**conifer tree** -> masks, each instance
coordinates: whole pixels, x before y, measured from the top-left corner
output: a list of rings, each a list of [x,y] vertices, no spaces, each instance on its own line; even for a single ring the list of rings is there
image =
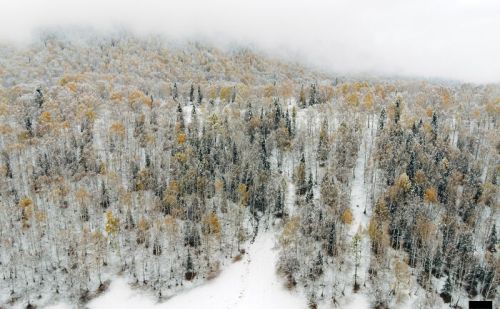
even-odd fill
[[[177,83],[174,83],[174,84],[172,92],[172,98],[175,100],[177,100],[178,96],[178,92]]]
[[[303,108],[306,107],[306,98],[305,91],[303,86],[302,84],[301,89],[299,95],[299,106]]]
[[[275,204],[275,208],[274,213],[277,218],[282,218],[284,214],[284,203],[283,201],[281,188],[280,188],[277,194]]]
[[[189,101],[192,103],[194,103],[194,90],[195,92],[194,86],[192,83],[190,87],[189,97]]]
[[[35,100],[35,104],[38,108],[42,108],[42,106],[44,102],[44,97],[40,87],[38,87],[35,92],[35,97],[34,102]]]
[[[306,202],[311,202],[313,198],[313,185],[312,174],[310,171],[309,176],[309,177],[307,185],[306,198]]]
[[[318,102],[317,92],[316,85],[314,82],[312,85],[311,83],[310,89],[309,106],[316,105]]]
[[[203,95],[200,87],[199,84],[197,90],[198,96],[197,100],[199,105],[200,104],[201,104],[203,99]]]
[[[378,121],[379,121],[379,123],[378,127],[379,131],[383,130],[384,128],[386,117],[386,113],[385,108],[382,108]]]
[[[450,274],[447,278],[443,287],[440,294],[441,297],[445,303],[450,303],[452,298],[452,294],[453,288],[452,283],[451,285]]]
[[[496,252],[497,237],[496,234],[496,225],[493,225],[493,227],[487,241],[487,249],[491,252]]]
[[[335,225],[332,221],[331,226],[328,234],[327,247],[327,254],[330,256],[334,256],[336,248],[336,234]]]
[[[193,261],[192,260],[191,253],[189,250],[188,253],[186,263],[185,279],[189,281],[193,279],[195,276],[196,275],[194,271]]]

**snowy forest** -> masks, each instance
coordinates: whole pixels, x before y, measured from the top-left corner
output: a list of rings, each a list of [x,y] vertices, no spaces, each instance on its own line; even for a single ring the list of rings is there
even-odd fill
[[[0,45],[0,308],[36,308],[62,303],[81,308],[107,292],[117,277],[166,304],[178,294],[216,280],[233,264],[242,263],[259,239],[271,242],[276,259],[263,261],[279,279],[280,288],[304,299],[305,308],[349,308],[349,299],[360,297],[368,308],[467,308],[468,300],[490,300],[499,305],[500,257],[498,240],[500,161],[500,86],[404,78],[358,78],[332,75],[295,63],[278,60],[248,48],[221,49],[207,43],[170,41],[158,36],[141,37],[128,34],[74,36],[47,32],[26,46]]]

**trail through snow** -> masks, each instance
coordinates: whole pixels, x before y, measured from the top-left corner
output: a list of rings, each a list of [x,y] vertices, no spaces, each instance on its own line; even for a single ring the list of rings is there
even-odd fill
[[[361,238],[360,261],[358,269],[358,282],[360,285],[360,290],[353,294],[345,308],[370,308],[370,303],[366,294],[365,283],[367,278],[371,252],[370,249],[369,237],[366,233],[371,212],[371,208],[366,198],[368,193],[366,185],[364,181],[364,176],[368,147],[370,147],[370,133],[368,129],[363,135],[362,139],[354,173],[355,176],[352,184],[350,205],[353,216],[353,222],[348,234],[351,242],[354,235],[359,231]],[[354,268],[353,268],[351,277],[354,278]]]
[[[222,271],[218,277],[206,283],[177,295],[162,303],[157,303],[154,298],[146,296],[144,292],[130,288],[124,279],[118,279],[113,281],[108,292],[87,304],[89,309],[130,308],[153,309],[168,309],[172,308],[187,309],[211,308],[218,309],[246,309],[285,308],[290,309],[307,307],[305,299],[296,293],[291,292],[285,289],[283,281],[275,272],[275,268],[278,252],[274,249],[275,243],[275,237],[271,231],[264,231],[262,227],[255,240],[242,260],[232,264]]]

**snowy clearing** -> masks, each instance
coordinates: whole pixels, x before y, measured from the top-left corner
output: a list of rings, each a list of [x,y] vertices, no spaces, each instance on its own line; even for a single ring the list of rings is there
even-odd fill
[[[306,300],[298,294],[286,289],[282,280],[276,273],[275,269],[277,254],[275,248],[275,237],[271,231],[262,231],[257,237],[241,261],[235,262],[222,271],[218,277],[199,286],[181,293],[160,304],[152,297],[142,290],[132,289],[123,278],[116,279],[111,284],[109,291],[89,303],[87,308],[94,309],[123,308],[159,309],[180,308],[184,309],[197,308],[261,308],[306,308]],[[70,308],[60,305],[49,307],[55,309]]]

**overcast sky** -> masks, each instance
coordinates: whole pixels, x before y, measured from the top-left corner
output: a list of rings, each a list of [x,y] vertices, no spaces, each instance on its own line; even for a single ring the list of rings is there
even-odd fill
[[[0,0],[0,41],[28,42],[37,28],[56,26],[90,26],[104,31],[124,26],[138,33],[162,33],[174,38],[205,38],[226,44],[235,41],[241,44],[249,44],[279,56],[295,57],[306,63],[322,67],[326,70],[343,74],[370,74],[449,78],[472,82],[500,82],[500,0],[354,0],[329,1],[307,0],[250,0],[246,1],[228,0],[197,0],[162,1],[144,0],[135,1],[125,0],[108,1],[100,0]]]

